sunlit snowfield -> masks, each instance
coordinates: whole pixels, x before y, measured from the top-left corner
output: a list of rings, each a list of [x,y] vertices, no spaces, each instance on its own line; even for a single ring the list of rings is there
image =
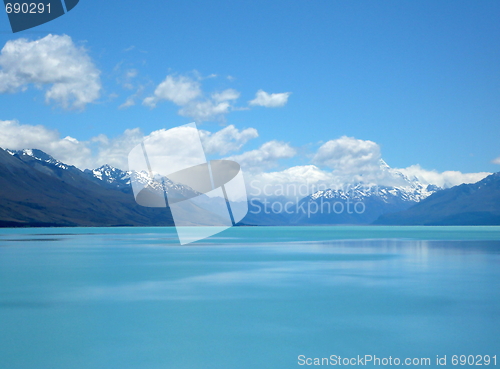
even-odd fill
[[[178,246],[175,228],[120,228],[0,229],[0,368],[10,369],[187,368],[299,368],[299,354],[308,358],[338,356],[376,355],[381,358],[432,358],[446,355],[450,368],[452,355],[497,355],[497,367],[500,363],[500,227],[235,227],[207,240],[185,246]]]

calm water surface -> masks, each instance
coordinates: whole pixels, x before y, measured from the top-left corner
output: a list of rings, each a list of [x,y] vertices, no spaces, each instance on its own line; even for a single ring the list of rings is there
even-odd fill
[[[497,367],[500,367],[500,227],[242,227],[230,229],[212,238],[186,246],[179,246],[174,228],[96,228],[0,229],[0,369],[9,369],[220,368],[300,368],[298,357],[319,358],[375,355],[380,358],[432,358],[446,356],[450,368],[452,355],[497,355]]]

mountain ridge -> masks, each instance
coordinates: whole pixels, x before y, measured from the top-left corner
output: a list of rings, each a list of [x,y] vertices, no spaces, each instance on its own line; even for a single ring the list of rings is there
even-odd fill
[[[390,214],[381,215],[373,224],[396,225],[500,225],[500,172],[492,174],[478,182],[471,184],[463,184],[440,191],[423,200],[407,210]]]
[[[12,150],[0,150],[0,226],[8,227],[23,226],[107,226],[128,225],[132,226],[161,225],[174,225],[170,210],[142,207],[135,202],[131,186],[131,179],[134,175],[138,181],[154,182],[147,173],[135,173],[115,168],[107,164],[95,169],[82,171],[74,166],[66,164],[38,149]],[[245,225],[318,225],[341,224],[422,224],[489,223],[500,224],[496,219],[496,204],[500,204],[500,196],[488,195],[489,203],[477,209],[478,200],[472,200],[462,205],[465,210],[446,213],[445,208],[451,206],[457,207],[456,202],[474,193],[481,193],[483,187],[489,188],[498,182],[500,192],[500,174],[489,176],[475,184],[458,186],[444,190],[436,186],[423,184],[415,178],[410,179],[381,160],[380,164],[382,172],[396,178],[398,186],[381,186],[359,183],[341,188],[331,188],[317,191],[292,203],[286,198],[251,198],[248,202],[249,214],[239,223]],[[165,180],[160,182],[170,196],[192,196],[192,189]],[[331,207],[328,212],[310,210]],[[442,219],[436,219],[437,214],[443,214]],[[282,210],[275,213],[274,205]]]
[[[18,226],[132,226],[173,225],[173,221],[169,210],[144,208],[136,204],[132,194],[104,187],[90,181],[85,174],[76,167],[64,165],[51,157],[47,157],[43,160],[33,156],[33,151],[21,151],[17,152],[0,149],[0,225],[9,227]]]

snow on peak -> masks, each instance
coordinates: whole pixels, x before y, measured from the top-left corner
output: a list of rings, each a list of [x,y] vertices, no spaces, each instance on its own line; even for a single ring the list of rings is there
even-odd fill
[[[62,169],[69,169],[70,165],[65,164],[55,159],[50,155],[41,150],[35,149],[23,149],[21,150],[7,150],[11,155],[26,156],[32,157],[33,159],[52,164]]]

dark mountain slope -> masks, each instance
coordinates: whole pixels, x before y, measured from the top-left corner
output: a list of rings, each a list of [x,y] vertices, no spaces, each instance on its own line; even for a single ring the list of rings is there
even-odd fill
[[[136,226],[161,225],[172,225],[173,221],[169,209],[158,209],[142,207],[136,204],[132,194],[128,194],[101,186],[87,179],[83,172],[74,167],[69,168],[61,168],[48,161],[42,161],[18,155],[12,155],[0,148],[0,226],[39,226],[43,225],[58,226],[103,226],[126,225]]]
[[[495,173],[476,183],[472,184],[464,184],[440,191],[433,194],[407,210],[395,213],[385,214],[379,217],[374,224],[406,225],[500,225],[500,173]]]

